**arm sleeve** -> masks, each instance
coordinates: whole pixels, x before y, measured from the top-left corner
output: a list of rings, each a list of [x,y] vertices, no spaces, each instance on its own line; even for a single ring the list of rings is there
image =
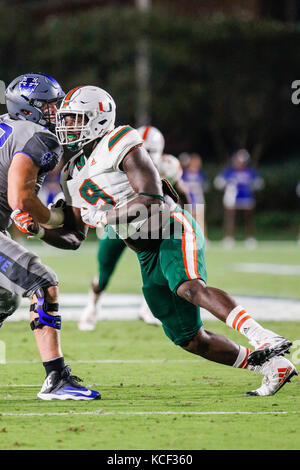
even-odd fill
[[[41,169],[41,173],[45,173],[50,171],[54,169],[59,162],[62,156],[63,152],[62,148],[59,144],[55,135],[48,132],[37,132],[28,140],[24,147],[21,151],[30,157],[35,164]]]

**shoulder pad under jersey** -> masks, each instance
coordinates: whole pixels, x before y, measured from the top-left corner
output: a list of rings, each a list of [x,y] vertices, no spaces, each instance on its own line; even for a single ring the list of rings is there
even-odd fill
[[[107,141],[108,159],[107,163],[110,167],[116,171],[121,171],[119,167],[123,159],[130,150],[136,146],[143,144],[143,140],[138,131],[130,126],[128,125],[116,127],[107,137]]]

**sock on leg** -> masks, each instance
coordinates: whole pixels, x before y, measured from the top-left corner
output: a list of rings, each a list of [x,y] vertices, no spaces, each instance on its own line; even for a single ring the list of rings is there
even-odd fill
[[[43,366],[44,366],[46,372],[46,376],[47,376],[53,371],[61,372],[65,366],[64,359],[64,357],[58,357],[60,358],[55,358],[49,361],[43,362]]]
[[[230,312],[226,320],[226,324],[230,327],[244,335],[254,347],[257,347],[262,341],[267,340],[268,337],[276,336],[276,334],[271,331],[265,329],[248,314],[245,309],[241,306],[237,306]]]
[[[240,345],[239,353],[237,358],[234,364],[233,363],[233,367],[238,368],[248,369],[247,359],[249,355],[249,354],[253,351],[248,348]]]

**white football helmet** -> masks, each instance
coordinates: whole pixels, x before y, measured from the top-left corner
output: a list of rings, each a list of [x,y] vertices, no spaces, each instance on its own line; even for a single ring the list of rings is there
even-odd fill
[[[162,133],[156,128],[152,126],[143,126],[137,129],[141,136],[144,141],[144,146],[146,150],[147,150],[155,165],[157,166],[160,159],[163,153],[164,148],[165,144],[165,140]]]
[[[114,100],[105,90],[95,86],[80,86],[73,89],[66,94],[56,115],[56,134],[59,141],[62,145],[72,145],[76,144],[81,147],[98,138],[100,138],[115,128],[116,106]],[[68,116],[72,118],[71,122],[66,119]]]

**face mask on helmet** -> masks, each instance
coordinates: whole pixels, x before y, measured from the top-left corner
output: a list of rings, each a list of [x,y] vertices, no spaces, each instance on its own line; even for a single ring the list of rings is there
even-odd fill
[[[6,90],[6,104],[8,113],[12,119],[27,120],[41,125],[54,132],[55,130],[55,122],[56,108],[57,104],[65,95],[61,87],[57,81],[48,75],[39,73],[30,73],[18,77],[9,84]]]
[[[102,137],[110,131],[114,129],[116,108],[113,98],[105,91],[100,88],[92,86],[78,87],[70,91],[62,102],[57,114],[56,121],[56,134],[60,143],[72,149],[76,147],[77,150],[92,141]]]

